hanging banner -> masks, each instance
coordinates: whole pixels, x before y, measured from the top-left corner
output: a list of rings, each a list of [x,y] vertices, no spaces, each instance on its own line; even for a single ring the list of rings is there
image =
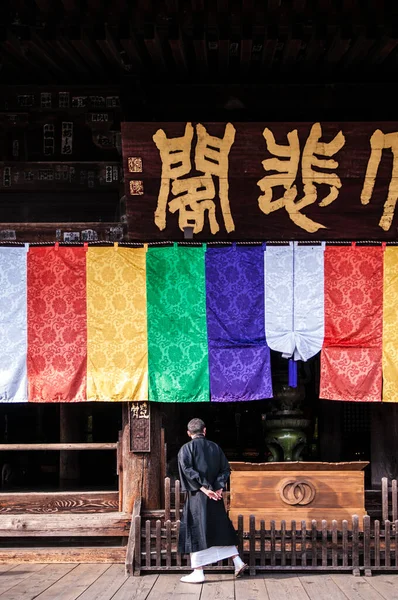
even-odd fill
[[[383,311],[383,402],[398,402],[398,301],[398,247],[386,247],[384,255],[384,278]]]
[[[1,341],[0,348],[0,402],[27,402],[27,367],[26,363],[27,343],[27,289],[26,285],[27,269],[27,256],[25,248],[14,248],[2,247],[0,251],[0,337]]]
[[[288,246],[268,246],[264,256],[265,278],[265,325],[267,341],[271,349],[280,352],[286,358],[306,361],[321,350],[324,338],[324,248],[320,246],[299,246],[292,244]]]
[[[209,380],[206,320],[205,269],[204,253],[206,248],[187,247],[180,248],[176,243],[173,247],[159,248],[149,248],[147,254],[147,294],[149,381],[149,397],[152,401],[175,402],[197,402],[209,400]]]
[[[381,402],[382,372],[383,278],[383,249],[379,247],[352,247],[327,247],[325,253],[325,338],[321,358],[320,398],[335,400]]]
[[[29,402],[76,402],[86,400],[86,347],[87,341],[86,318],[86,253],[83,247],[31,247],[28,254],[28,357]]]
[[[265,337],[264,322],[264,284],[263,261],[264,251],[262,247],[238,247],[234,245],[229,248],[208,248],[206,255],[206,289],[211,401],[221,402],[264,399],[272,397],[270,354]]]
[[[131,249],[116,246],[111,248],[89,248],[87,255],[87,341],[88,353],[87,376],[87,399],[112,401],[123,400],[148,400],[148,369],[146,297],[146,252],[144,248]]]
[[[395,174],[398,168],[398,122],[257,122],[247,123],[136,122],[122,124],[122,141],[129,234],[136,240],[183,240],[185,228],[190,227],[196,240],[303,240],[368,239],[395,240],[398,223],[397,207],[398,191],[394,184]]]

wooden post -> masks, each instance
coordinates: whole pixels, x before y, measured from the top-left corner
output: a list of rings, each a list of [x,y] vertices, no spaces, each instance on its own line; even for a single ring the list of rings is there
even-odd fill
[[[160,451],[161,427],[161,410],[157,403],[151,403],[150,424],[151,446],[150,452],[134,453],[130,451],[130,422],[129,417],[130,403],[125,403],[122,409],[122,471],[123,477],[122,508],[123,512],[131,513],[135,499],[142,498],[143,509],[155,509],[160,508],[161,496],[161,474]]]
[[[82,441],[82,425],[83,417],[81,405],[77,404],[69,404],[61,403],[59,407],[60,423],[60,441],[61,443]],[[77,483],[80,477],[79,456],[79,452],[60,451],[59,466],[59,479],[60,489],[65,489],[70,482]]]
[[[370,517],[365,515],[363,522],[364,530],[364,559],[365,576],[372,576],[371,565],[371,532]]]
[[[388,490],[388,480],[385,476],[382,479],[382,518],[384,522],[389,518],[389,511]]]

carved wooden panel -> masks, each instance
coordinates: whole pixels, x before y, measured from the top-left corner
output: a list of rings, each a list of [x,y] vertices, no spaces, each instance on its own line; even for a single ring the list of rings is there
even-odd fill
[[[130,409],[129,413],[130,417],[130,451],[135,453],[146,452],[151,452],[150,419],[150,404],[147,402],[132,402],[130,405]]]

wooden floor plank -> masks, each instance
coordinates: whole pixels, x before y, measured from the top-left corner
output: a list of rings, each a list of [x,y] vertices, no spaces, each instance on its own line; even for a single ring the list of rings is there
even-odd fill
[[[203,586],[202,593],[199,600],[235,600],[235,577],[231,574],[212,574],[206,576],[206,581]],[[182,584],[186,586],[191,584]]]
[[[84,546],[80,547],[72,546],[50,546],[46,547],[22,547],[0,548],[0,561],[17,564],[24,563],[40,563],[44,564],[55,563],[86,563],[90,564],[97,563],[117,563],[124,564],[126,552],[126,548],[122,546]]]
[[[351,600],[383,600],[383,596],[373,587],[370,584],[365,578],[360,578],[352,576],[348,576],[345,574],[333,574],[332,578],[344,594]],[[392,600],[391,595],[387,600]]]
[[[69,572],[76,568],[76,565],[68,564],[59,564],[55,565],[48,565],[44,568],[31,574],[29,577],[0,595],[0,600],[32,600],[41,593],[50,587]]]
[[[4,572],[0,573],[0,593],[2,594],[11,588],[15,586],[24,580],[30,577],[34,572],[39,571],[43,569],[48,565],[44,564],[19,564],[12,567],[12,568]]]
[[[108,569],[79,597],[79,600],[110,600],[123,584],[126,580],[125,567],[124,565],[115,564]]]
[[[388,600],[398,600],[398,574],[376,574],[369,578],[364,578],[369,584],[371,586],[381,595],[383,599]]]
[[[81,564],[59,580],[53,585],[34,599],[36,600],[75,600],[109,568],[109,565],[101,564]]]
[[[9,570],[13,568],[16,568],[16,564],[14,563],[4,563],[0,564],[0,574]]]
[[[271,575],[264,577],[265,584],[270,600],[309,600],[309,596],[304,589],[299,578],[294,575],[280,573],[279,575]]]
[[[114,596],[113,595],[112,600],[146,600],[149,596],[149,594],[158,578],[160,575],[155,574],[151,575],[144,575],[140,577],[129,577]]]
[[[176,597],[184,600],[199,600],[202,588],[202,584],[194,584],[182,583],[180,580],[181,574],[167,574],[163,575],[159,575],[159,577],[149,594],[147,600],[174,600]]]
[[[329,575],[305,575],[307,574],[298,576],[305,591],[311,600],[329,600],[333,597],[333,600],[347,600],[347,597]],[[352,577],[351,573],[350,575],[344,575],[344,577]]]
[[[238,600],[269,600],[269,596],[266,589],[265,585],[264,576],[257,576],[255,577],[248,577],[240,578],[236,579],[235,584],[235,598]]]

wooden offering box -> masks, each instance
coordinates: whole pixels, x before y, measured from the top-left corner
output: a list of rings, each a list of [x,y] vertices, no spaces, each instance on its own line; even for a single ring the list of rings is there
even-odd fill
[[[239,514],[244,517],[244,526],[247,531],[250,515],[254,515],[258,524],[261,519],[265,520],[268,528],[270,520],[275,520],[276,527],[280,528],[282,519],[286,521],[289,528],[291,520],[295,520],[299,529],[302,520],[307,521],[307,527],[311,526],[311,521],[316,519],[318,530],[322,527],[322,520],[326,520],[331,528],[332,520],[336,520],[340,530],[343,520],[348,520],[348,527],[352,528],[352,515],[358,515],[361,529],[366,512],[364,505],[364,469],[369,462],[356,462],[334,463],[307,462],[256,463],[231,462],[230,517],[236,528]]]

